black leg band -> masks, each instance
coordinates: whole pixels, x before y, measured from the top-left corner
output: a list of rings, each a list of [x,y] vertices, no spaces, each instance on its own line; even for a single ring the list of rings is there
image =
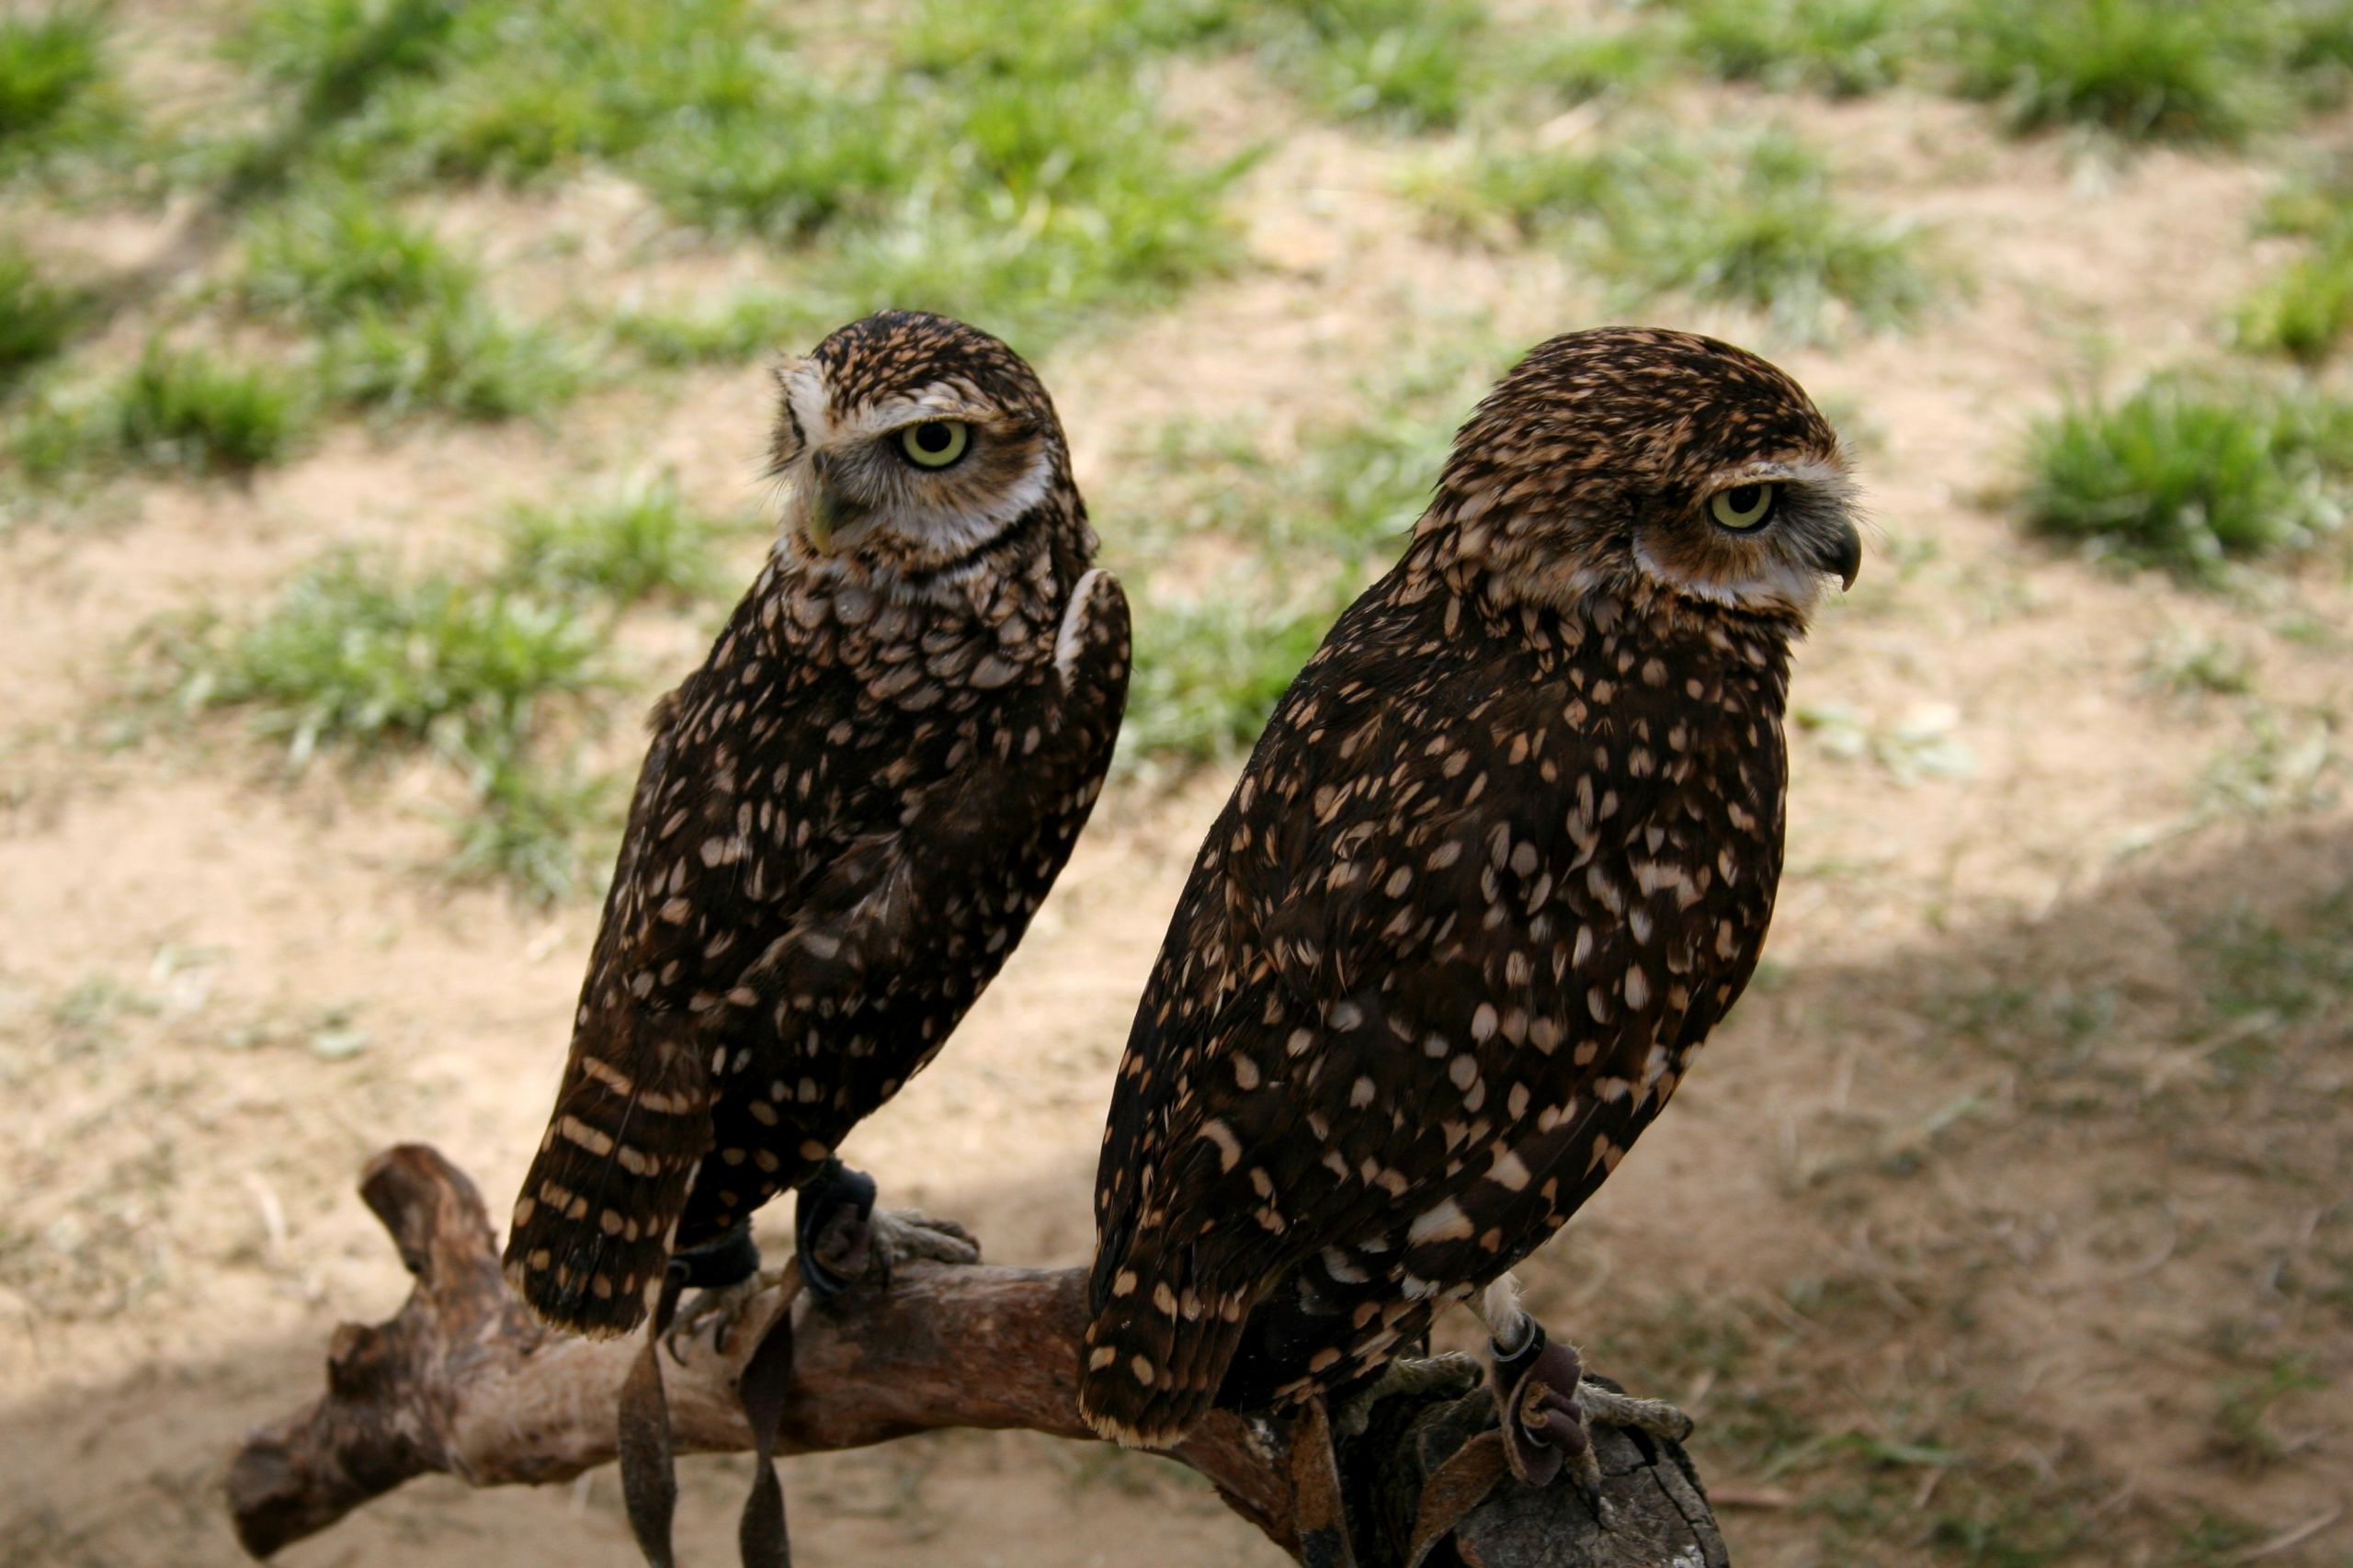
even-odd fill
[[[685,1268],[684,1285],[698,1290],[724,1289],[754,1276],[758,1269],[759,1255],[748,1219],[711,1241],[676,1252],[672,1262]]]

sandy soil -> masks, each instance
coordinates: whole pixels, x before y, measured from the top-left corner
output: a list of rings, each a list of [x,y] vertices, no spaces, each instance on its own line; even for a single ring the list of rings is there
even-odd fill
[[[1686,1403],[1741,1562],[2216,1562],[2337,1514],[2265,1562],[2346,1563],[2353,1281],[2345,1023],[2275,1009],[2250,1026],[2279,1050],[2250,1079],[2202,1032],[2221,926],[2271,929],[2292,952],[2343,938],[2325,904],[2353,879],[2343,746],[2353,591],[2336,557],[2232,597],[2111,576],[2026,543],[1991,505],[2028,418],[2078,383],[2214,353],[2226,307],[2270,259],[2242,238],[2275,164],[2157,152],[2121,165],[1995,137],[1974,109],[1904,96],[1835,108],[1778,105],[1851,170],[1853,197],[1936,224],[1975,288],[1917,333],[1776,354],[1859,426],[1880,538],[1859,590],[1829,611],[1801,659],[1789,869],[1768,971],[1658,1131],[1529,1275],[1543,1309],[1620,1377]],[[294,782],[231,721],[188,732],[119,701],[127,650],[157,615],[263,594],[332,540],[435,547],[521,497],[626,465],[665,464],[713,506],[756,506],[764,381],[756,368],[600,393],[545,429],[347,431],[249,489],[157,483],[116,498],[89,524],[0,535],[0,1083],[17,1124],[0,1169],[0,1564],[213,1564],[240,1561],[217,1504],[219,1469],[243,1428],[312,1394],[331,1326],[391,1312],[404,1277],[349,1186],[367,1154],[398,1138],[435,1142],[495,1194],[512,1190],[545,1116],[595,910],[537,911],[433,876],[447,786],[429,767],[318,768]],[[1048,362],[1115,567],[1126,517],[1152,503],[1120,458],[1165,420],[1340,407],[1412,331],[1471,303],[1511,344],[1615,313],[1601,290],[1549,256],[1459,250],[1427,233],[1389,181],[1415,153],[1303,124],[1249,178],[1254,265],[1170,313]],[[1170,795],[1138,782],[1115,790],[1029,937],[951,1047],[848,1151],[896,1199],[963,1218],[1000,1260],[1083,1262],[1098,1119],[1128,1017],[1195,842],[1228,780],[1211,776]],[[1018,1436],[959,1434],[790,1465],[798,1546],[808,1563],[1273,1563],[1279,1557],[1173,1466]],[[480,1496],[449,1483],[413,1486],[285,1558],[294,1564],[629,1562],[611,1478]],[[2184,699],[2151,685],[2150,647],[2187,631],[2255,651],[2256,695]],[[2319,743],[2269,812],[2215,809],[2208,785],[2268,723]],[[693,1461],[682,1517],[694,1560],[722,1561],[744,1467]],[[605,232],[608,195],[467,201],[453,223]],[[660,619],[631,631],[646,684],[613,704],[624,717],[697,655],[697,625]],[[1189,68],[1176,89],[1219,135],[1220,70]],[[2234,1390],[2289,1363],[2291,1387],[2239,1423]],[[1757,340],[1739,318],[1661,306],[1648,314]],[[630,252],[545,263],[518,244],[513,267],[629,268]],[[1718,93],[1677,107],[1690,114],[1776,108]]]

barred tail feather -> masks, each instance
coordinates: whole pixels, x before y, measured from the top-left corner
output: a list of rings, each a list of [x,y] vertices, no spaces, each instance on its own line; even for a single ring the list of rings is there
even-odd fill
[[[1249,1305],[1244,1295],[1206,1292],[1165,1261],[1148,1240],[1136,1244],[1108,1278],[1105,1302],[1085,1332],[1077,1398],[1082,1416],[1097,1435],[1129,1448],[1165,1448],[1177,1444],[1210,1410],[1242,1335]]]
[[[634,1075],[599,1052],[609,1041],[576,1045],[551,1120],[516,1204],[504,1265],[506,1282],[535,1313],[552,1325],[594,1337],[622,1336],[644,1320],[650,1290],[663,1277],[672,1234],[710,1138],[706,1076],[697,1050],[682,1045],[609,1052],[612,1057],[662,1062],[654,1073]]]

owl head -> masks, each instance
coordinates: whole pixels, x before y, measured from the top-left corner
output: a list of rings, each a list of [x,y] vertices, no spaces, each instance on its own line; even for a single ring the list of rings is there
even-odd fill
[[[1447,549],[1495,602],[1571,608],[1583,599],[1664,595],[1692,608],[1717,607],[1802,623],[1826,577],[1851,586],[1861,558],[1857,492],[1839,438],[1796,381],[1756,355],[1710,337],[1659,329],[1612,327],[1561,335],[1534,348],[1484,399],[1461,431],[1420,534]]]
[[[771,472],[787,485],[784,546],[816,571],[846,570],[915,590],[1006,566],[1008,556],[1029,556],[1066,547],[1091,557],[1095,542],[1072,477],[1064,437],[1050,397],[1030,367],[1001,340],[961,322],[925,312],[888,310],[836,329],[809,354],[779,366],[779,407],[771,443]]]

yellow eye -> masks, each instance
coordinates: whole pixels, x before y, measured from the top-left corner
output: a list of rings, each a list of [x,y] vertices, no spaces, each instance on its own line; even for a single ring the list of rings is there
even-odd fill
[[[899,439],[902,451],[910,461],[922,468],[935,470],[949,467],[963,456],[969,445],[969,426],[962,422],[932,420],[907,426],[900,434]]]
[[[1749,532],[1760,528],[1771,516],[1778,499],[1778,485],[1764,483],[1749,483],[1732,487],[1715,494],[1709,501],[1710,515],[1719,526],[1735,532]]]

